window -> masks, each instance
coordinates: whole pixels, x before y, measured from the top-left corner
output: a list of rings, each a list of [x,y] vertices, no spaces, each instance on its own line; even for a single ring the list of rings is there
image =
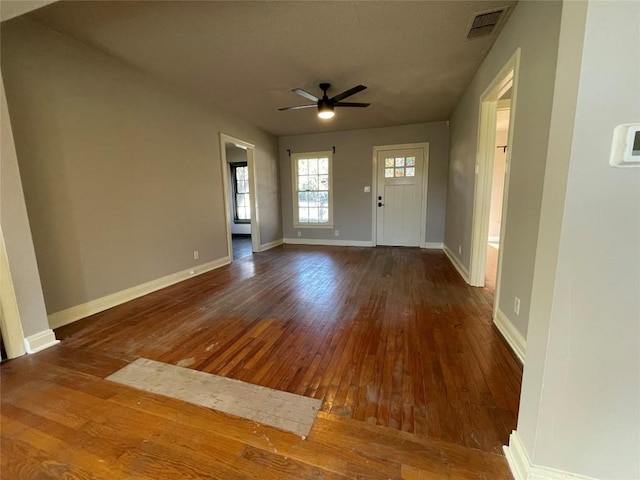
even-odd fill
[[[240,163],[230,163],[233,193],[234,209],[234,223],[250,223],[251,216],[250,211],[250,198],[248,172],[248,167],[246,162]]]
[[[332,215],[332,152],[313,152],[315,153],[292,154],[294,193],[294,225],[301,226],[331,227],[333,222]]]
[[[385,177],[415,177],[415,157],[411,156],[405,157],[385,158]]]

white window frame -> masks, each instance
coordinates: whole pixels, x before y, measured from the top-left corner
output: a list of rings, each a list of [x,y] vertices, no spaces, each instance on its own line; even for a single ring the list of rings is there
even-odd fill
[[[247,179],[247,184],[248,192],[239,194],[238,189],[237,168],[247,168],[247,175],[248,173],[248,162],[235,162],[233,163],[229,163],[230,171],[231,183],[232,199],[234,223],[239,224],[251,224],[251,195],[252,195],[250,182]],[[249,218],[245,219],[240,219],[238,215],[237,195],[246,195],[246,198],[250,201],[244,207],[248,208],[249,212]]]
[[[294,228],[333,228],[333,155],[332,151],[319,151],[315,152],[291,153],[292,175],[292,182],[293,224]],[[328,204],[328,222],[322,223],[300,223],[299,218],[298,193],[298,160],[302,159],[317,158],[324,158],[328,158],[328,191],[329,195]]]

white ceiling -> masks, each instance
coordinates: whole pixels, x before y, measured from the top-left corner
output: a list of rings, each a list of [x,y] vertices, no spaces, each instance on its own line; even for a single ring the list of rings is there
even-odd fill
[[[449,119],[457,101],[495,40],[495,35],[468,40],[466,36],[474,15],[515,1],[416,1],[298,2],[188,1],[106,2],[102,1],[58,2],[30,13],[30,17],[58,31],[92,45],[169,82],[197,97],[276,135],[285,135],[398,125]],[[359,84],[367,85],[368,89],[347,100],[372,103],[367,109],[336,109],[336,116],[331,121],[320,121],[312,109],[282,112],[276,108],[309,102],[291,92],[296,86],[319,95],[318,82],[332,82],[330,96]]]

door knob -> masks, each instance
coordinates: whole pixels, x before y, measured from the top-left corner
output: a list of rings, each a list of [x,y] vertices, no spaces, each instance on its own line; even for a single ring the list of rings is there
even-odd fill
[[[380,207],[384,206],[384,204],[380,202],[378,202],[378,207]]]

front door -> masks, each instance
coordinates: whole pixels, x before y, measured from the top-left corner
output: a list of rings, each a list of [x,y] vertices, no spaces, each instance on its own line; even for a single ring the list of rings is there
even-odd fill
[[[376,194],[377,228],[377,236],[376,243],[380,245],[401,246],[420,246],[422,226],[427,219],[421,217],[422,210],[424,186],[423,171],[425,167],[425,153],[423,148],[405,148],[396,150],[379,150],[377,156],[377,190]]]

